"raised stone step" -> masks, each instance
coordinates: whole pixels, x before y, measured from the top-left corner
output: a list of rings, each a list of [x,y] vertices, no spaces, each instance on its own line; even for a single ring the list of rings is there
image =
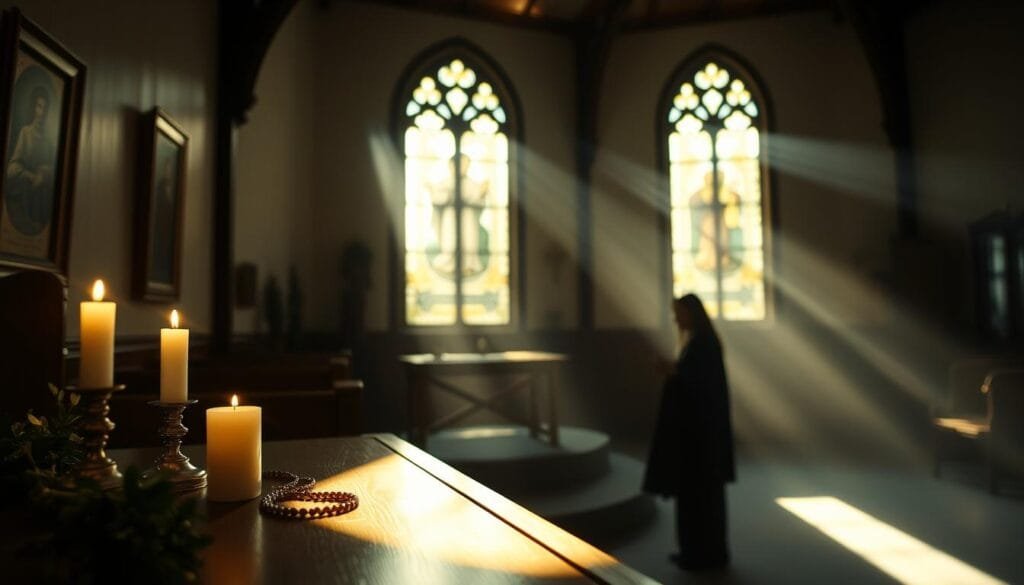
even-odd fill
[[[607,435],[591,430],[573,427],[561,427],[559,447],[554,447],[544,440],[531,437],[526,427],[510,426],[481,426],[439,432],[431,436],[428,442],[428,449],[431,454],[497,491],[509,496],[588,482],[609,473],[609,440]]]
[[[587,429],[563,426],[560,430],[560,446],[554,447],[541,439],[530,437],[527,428],[511,426],[489,426],[449,430],[431,436],[428,442],[430,453],[527,508],[585,539],[597,538],[627,531],[645,524],[654,517],[655,507],[652,498],[640,492],[644,467],[642,462],[610,451],[608,435]]]
[[[656,511],[653,499],[640,491],[645,464],[630,457],[611,452],[609,473],[596,480],[580,485],[568,485],[553,490],[522,495],[516,499],[517,503],[574,533],[586,539],[607,536],[640,527],[652,519]]]

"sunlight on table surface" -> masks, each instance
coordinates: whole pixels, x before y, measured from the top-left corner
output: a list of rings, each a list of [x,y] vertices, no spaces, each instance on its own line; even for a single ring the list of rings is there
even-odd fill
[[[575,568],[487,511],[433,478],[423,470],[397,455],[389,455],[317,482],[317,490],[343,490],[358,493],[361,501],[358,509],[347,515],[313,521],[337,532],[465,566],[544,578],[581,577]],[[587,567],[598,567],[616,564],[615,559],[581,541],[571,552],[571,558]],[[538,522],[528,522],[524,528],[541,542],[564,541],[564,531],[538,518]],[[524,510],[528,520],[534,516]]]

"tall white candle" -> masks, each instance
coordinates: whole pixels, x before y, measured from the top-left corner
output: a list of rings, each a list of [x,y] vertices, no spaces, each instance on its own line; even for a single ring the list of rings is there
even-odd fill
[[[261,490],[261,408],[256,406],[238,406],[237,395],[232,397],[232,406],[207,409],[207,453],[206,464],[208,476],[207,499],[211,501],[241,501],[259,497]]]
[[[189,329],[179,329],[179,316],[177,310],[172,310],[170,319],[171,328],[161,328],[161,353],[160,370],[161,374],[160,401],[167,403],[183,403],[187,401],[188,385]]]
[[[92,293],[93,301],[83,301],[80,305],[80,353],[79,386],[83,388],[104,388],[113,386],[113,364],[115,329],[116,303],[103,300],[105,289],[102,280],[95,280]]]

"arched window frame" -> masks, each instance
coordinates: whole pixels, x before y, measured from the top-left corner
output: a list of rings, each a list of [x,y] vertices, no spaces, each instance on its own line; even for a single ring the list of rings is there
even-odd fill
[[[759,134],[759,146],[764,295],[765,299],[765,314],[762,320],[730,320],[717,316],[715,321],[733,326],[770,324],[774,320],[777,308],[773,274],[777,254],[774,239],[778,232],[778,202],[774,176],[769,165],[770,134],[774,129],[773,107],[764,83],[754,69],[739,56],[724,47],[708,45],[697,50],[682,60],[670,76],[661,93],[655,122],[659,171],[663,179],[663,206],[659,215],[663,246],[661,268],[662,282],[668,283],[664,297],[664,312],[669,312],[673,295],[673,252],[672,241],[669,142],[672,126],[668,121],[668,115],[682,84],[693,80],[696,73],[704,69],[709,62],[715,62],[743,81],[760,111],[756,124]],[[721,296],[720,281],[717,295]]]
[[[470,331],[474,333],[506,333],[520,330],[525,320],[525,255],[521,248],[525,239],[525,226],[523,214],[523,177],[521,145],[523,141],[522,109],[520,100],[503,68],[480,47],[460,37],[454,37],[440,42],[425,49],[411,60],[398,79],[391,103],[391,133],[403,170],[405,165],[405,131],[409,126],[406,108],[409,98],[424,76],[432,76],[439,68],[455,59],[460,59],[483,79],[490,83],[501,100],[507,119],[503,126],[509,142],[508,149],[509,277],[510,315],[508,324],[464,324],[458,305],[456,323],[451,325],[425,325],[408,323],[406,309],[406,239],[404,219],[405,200],[405,180],[404,169],[402,174],[400,198],[400,219],[392,224],[391,252],[390,323],[403,331],[442,334]]]

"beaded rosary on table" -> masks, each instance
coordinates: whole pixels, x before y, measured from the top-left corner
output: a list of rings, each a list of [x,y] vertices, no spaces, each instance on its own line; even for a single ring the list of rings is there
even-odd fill
[[[315,492],[311,491],[317,482],[311,477],[301,477],[289,472],[279,471],[267,471],[262,474],[264,479],[288,482],[272,490],[262,498],[259,508],[261,513],[287,519],[313,519],[340,516],[355,510],[359,504],[358,498],[355,494],[339,491],[331,491]],[[308,508],[292,508],[281,504],[288,501],[330,503],[331,505]]]

